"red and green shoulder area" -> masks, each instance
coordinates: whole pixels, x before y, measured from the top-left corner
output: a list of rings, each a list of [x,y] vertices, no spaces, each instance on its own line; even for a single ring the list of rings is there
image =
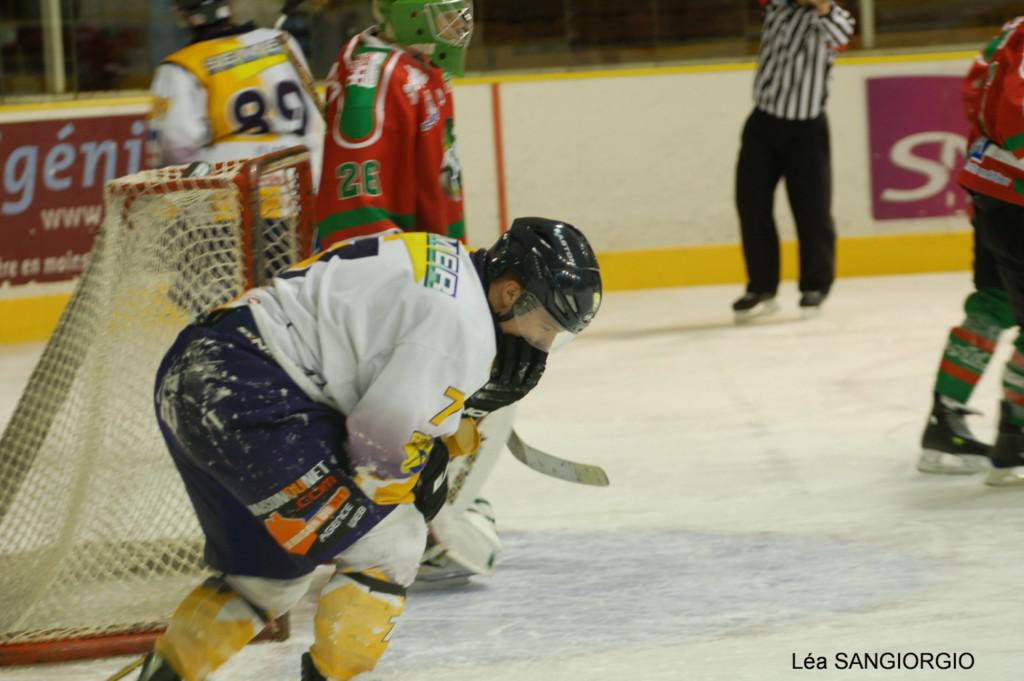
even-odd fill
[[[441,71],[428,63],[423,62],[401,48],[378,41],[371,42],[361,41],[343,55],[340,61],[337,78],[347,94],[361,92],[373,96],[382,91],[398,93],[404,91],[407,87],[418,88],[429,82],[434,71]]]
[[[1012,42],[1019,43],[1024,33],[1024,16],[1019,16],[1005,23],[1001,29],[999,34],[992,39],[985,47],[982,52],[983,58],[986,62],[991,62],[995,57],[995,53]]]
[[[397,47],[360,44],[345,59],[337,76],[343,91],[336,120],[337,130],[346,143],[369,143],[376,138],[388,116],[400,116],[415,109],[420,99],[422,90],[430,85],[429,67]]]

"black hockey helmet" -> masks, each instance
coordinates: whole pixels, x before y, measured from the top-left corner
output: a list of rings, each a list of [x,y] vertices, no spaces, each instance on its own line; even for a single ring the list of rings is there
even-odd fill
[[[211,25],[231,18],[231,12],[229,0],[174,0],[174,5],[181,13],[191,28],[195,29]]]
[[[537,347],[548,352],[575,336],[591,322],[601,303],[602,289],[599,266],[592,248],[582,232],[570,224],[540,217],[522,217],[514,220],[510,228],[488,251],[487,277],[491,281],[511,271],[521,282],[525,290],[508,313],[499,317],[499,322],[527,316],[533,309],[546,311],[544,324],[553,326],[552,336],[541,340],[526,333],[520,334]]]

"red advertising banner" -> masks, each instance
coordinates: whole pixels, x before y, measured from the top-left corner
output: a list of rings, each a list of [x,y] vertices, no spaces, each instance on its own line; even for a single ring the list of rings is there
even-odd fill
[[[19,122],[0,122],[0,285],[69,280],[80,274],[103,219],[103,188],[106,180],[139,171],[144,163],[144,148],[147,129],[145,114],[93,116],[73,116],[65,118]]]

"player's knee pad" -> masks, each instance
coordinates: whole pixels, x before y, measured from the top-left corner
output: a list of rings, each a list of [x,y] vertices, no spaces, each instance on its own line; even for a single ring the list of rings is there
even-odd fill
[[[322,591],[314,621],[314,642],[309,652],[312,662],[321,674],[332,681],[347,681],[359,674],[372,670],[387,649],[395,626],[405,604],[405,588],[389,579],[379,571],[337,572]]]
[[[270,619],[270,614],[252,605],[220,578],[212,577],[191,592],[178,607],[171,618],[166,631],[156,642],[155,649],[184,681],[202,681],[254,638]]]
[[[967,318],[964,324],[965,327],[993,339],[997,338],[1001,331],[1012,327],[1016,324],[1011,303],[1005,291],[994,288],[985,288],[973,292],[966,298],[964,308]]]
[[[301,577],[289,580],[235,575],[226,575],[223,580],[251,604],[256,607],[277,617],[290,610],[307,591],[314,576],[312,572]]]

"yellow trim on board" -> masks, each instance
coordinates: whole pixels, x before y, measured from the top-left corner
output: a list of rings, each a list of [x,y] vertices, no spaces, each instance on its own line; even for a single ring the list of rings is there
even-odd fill
[[[887,64],[931,61],[972,61],[980,50],[974,51],[965,51],[934,53],[920,53],[885,55],[869,55],[859,56],[853,55],[842,57],[836,61],[838,65]]]
[[[740,246],[736,243],[631,251],[606,252],[598,255],[606,291],[738,283],[746,280]],[[840,277],[885,275],[970,270],[973,250],[971,232],[952,232],[840,238],[837,250],[837,273]],[[5,322],[0,328],[0,343],[38,342],[47,339],[56,326],[69,294],[50,296],[0,299],[0,318]],[[784,242],[782,252],[784,279],[791,280],[796,276],[796,243]]]
[[[0,327],[0,342],[5,344],[42,341],[48,338],[53,332],[71,294],[58,294],[54,295],[5,299],[0,299],[0,317],[4,322]]]
[[[609,291],[667,287],[737,283],[745,281],[745,271],[740,244],[715,244],[707,245],[633,251],[598,253],[605,289]],[[839,238],[837,249],[837,277],[886,275],[967,270],[971,268],[973,245],[971,232],[952,232]],[[795,280],[797,273],[797,243],[785,241],[782,245],[782,279]]]

